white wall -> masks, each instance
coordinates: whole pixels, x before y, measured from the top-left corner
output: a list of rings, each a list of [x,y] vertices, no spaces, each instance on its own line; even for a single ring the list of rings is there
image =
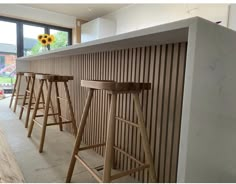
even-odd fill
[[[165,4],[139,4],[135,5],[131,5],[118,10],[118,11],[114,12],[103,17],[112,20],[116,22],[116,34],[119,34],[144,28],[162,24],[175,21],[192,17],[197,16],[207,19],[214,22],[218,21],[222,21],[221,25],[227,26],[228,13],[228,9],[229,5],[223,4]]]
[[[229,11],[229,16],[228,27],[234,30],[236,30],[236,4],[232,4],[231,6],[230,4]]]
[[[63,27],[71,28],[75,28],[76,24],[76,17],[66,15],[53,12],[40,9],[33,8],[21,5],[7,4],[1,4],[0,7],[0,15],[10,17],[22,19],[33,21],[43,23],[55,25]]]

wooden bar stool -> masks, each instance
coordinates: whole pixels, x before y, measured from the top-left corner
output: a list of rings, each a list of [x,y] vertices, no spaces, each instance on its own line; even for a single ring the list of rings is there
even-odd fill
[[[61,132],[63,129],[62,125],[65,124],[72,123],[72,124],[75,136],[77,133],[77,129],[72,104],[70,98],[69,91],[67,83],[69,80],[73,80],[73,76],[67,76],[51,75],[47,75],[37,74],[36,73],[35,78],[39,80],[40,84],[36,99],[35,105],[30,123],[28,134],[28,137],[31,137],[32,132],[35,121],[41,128],[42,126],[42,131],[39,149],[39,152],[42,152],[46,133],[46,127],[49,126],[55,125],[59,125]],[[37,113],[41,96],[43,92],[43,88],[44,84],[46,84],[46,86],[48,81],[47,93],[47,95],[45,103],[44,114],[42,115],[37,115]],[[54,82],[56,95],[56,101],[58,112],[56,113],[49,114],[49,109],[51,100],[52,86]],[[64,100],[68,102],[69,107],[69,111],[71,118],[71,120],[67,120],[66,118],[62,116],[61,111],[60,101],[58,100]],[[60,83],[61,81],[64,85],[66,95],[66,99],[63,98],[59,96],[58,83]],[[55,116],[53,115],[58,115],[59,122],[51,123],[47,123],[48,117],[49,116]],[[43,117],[43,121],[42,125],[35,119],[38,117]],[[62,119],[66,119],[63,122]]]
[[[150,83],[136,83],[132,82],[126,83],[121,83],[110,81],[89,81],[81,80],[81,86],[89,88],[89,90],[85,105],[79,126],[78,132],[75,143],[73,153],[71,158],[70,165],[68,170],[66,182],[70,182],[73,172],[76,161],[78,159],[95,178],[99,182],[103,182],[105,183],[110,182],[113,180],[147,168],[149,169],[149,176],[151,182],[156,182],[156,176],[152,157],[148,139],[147,134],[145,128],[144,120],[139,99],[139,93],[143,90],[148,90],[152,87]],[[117,117],[120,121],[120,118],[115,116],[117,103],[117,96],[124,93],[130,93],[133,98],[135,106],[135,111],[137,115],[138,119],[138,123],[135,123],[122,119],[123,122],[138,128],[140,132],[141,136],[142,143],[145,154],[145,163],[141,162],[132,156],[115,146],[114,142],[116,130],[115,129],[115,120]],[[111,99],[108,119],[108,123],[106,143],[101,143],[94,145],[87,146],[80,148],[82,138],[91,102],[93,96],[94,90],[106,90],[110,96],[110,100]],[[101,178],[98,173],[95,168],[90,168],[84,160],[78,155],[79,151],[85,150],[101,146],[106,145],[105,149],[104,168],[102,177]],[[127,171],[122,172],[117,174],[111,175],[111,169],[113,161],[114,149],[119,151],[138,163],[140,166]]]
[[[16,79],[12,93],[11,99],[10,102],[9,108],[11,108],[13,102],[14,96],[15,98],[13,109],[13,112],[16,112],[17,105],[18,101],[18,99],[23,99],[22,97],[25,95],[21,95],[19,94],[20,90],[21,83],[21,79],[24,74],[24,72],[17,72],[16,75]]]
[[[30,115],[30,111],[34,109],[35,108],[31,106],[35,104],[36,103],[32,101],[36,99],[35,96],[35,75],[40,73],[26,72],[28,73],[24,73],[24,75],[26,79],[27,83],[23,100],[19,117],[19,119],[21,119],[24,111],[25,109],[26,111],[25,128],[28,128],[28,124]],[[44,109],[45,103],[44,97],[44,93],[42,89],[42,102],[40,102],[38,103],[43,105],[43,107],[38,107],[38,109]],[[52,111],[53,115],[54,114],[54,110],[51,100],[50,103],[50,107]],[[55,114],[53,117],[55,122],[56,122],[56,119]],[[46,87],[48,87],[47,83],[46,82]],[[48,75],[46,74],[40,74],[43,75]],[[27,99],[29,100],[28,102],[26,101]],[[37,115],[36,116],[37,118]]]

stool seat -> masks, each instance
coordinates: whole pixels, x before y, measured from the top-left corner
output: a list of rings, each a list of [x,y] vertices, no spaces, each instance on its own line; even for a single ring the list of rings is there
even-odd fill
[[[24,75],[26,77],[35,77],[35,73],[29,72],[25,72]]]
[[[43,80],[47,80],[51,82],[61,82],[66,81],[73,80],[73,76],[62,76],[58,75],[44,74],[36,74],[36,79]]]
[[[23,76],[25,72],[16,72],[16,75],[20,75]]]
[[[102,90],[115,91],[120,92],[127,91],[133,91],[150,90],[151,88],[151,83],[146,83],[128,82],[118,82],[106,80],[81,80],[81,86],[93,89]]]

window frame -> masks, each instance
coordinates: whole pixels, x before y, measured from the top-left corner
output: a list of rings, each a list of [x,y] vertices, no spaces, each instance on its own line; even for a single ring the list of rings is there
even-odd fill
[[[44,32],[45,34],[49,34],[49,30],[51,29],[55,29],[61,31],[68,32],[68,45],[72,45],[72,29],[70,28],[62,27],[48,24],[40,23],[35,22],[22,19],[13,18],[2,16],[0,16],[0,21],[5,21],[7,22],[16,23],[16,39],[17,53],[17,57],[23,57],[24,55],[24,48],[23,37],[24,39],[23,30],[23,25],[27,25],[40,27],[44,28]],[[48,49],[50,50],[50,46]]]

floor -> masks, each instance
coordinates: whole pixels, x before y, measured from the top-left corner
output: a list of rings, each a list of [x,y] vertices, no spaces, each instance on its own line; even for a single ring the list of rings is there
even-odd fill
[[[45,182],[49,183],[54,182],[60,183],[61,182],[65,182],[68,167],[74,142],[74,137],[69,133],[64,131],[60,132],[58,127],[53,126],[47,128],[45,143],[43,153],[39,153],[38,149],[40,133],[41,128],[36,125],[33,131],[31,139],[27,137],[27,129],[24,128],[24,116],[21,121],[18,117],[20,107],[18,107],[18,112],[14,114],[11,109],[8,108],[10,99],[9,97],[0,101],[0,130],[2,130],[9,145],[22,172],[24,176],[25,182],[36,183],[34,182],[41,183]],[[77,162],[71,182],[97,182],[86,169],[77,161]],[[88,162],[91,167],[95,167],[103,165],[102,157],[97,154],[94,151],[90,150],[81,152],[80,156]],[[124,177],[120,179],[114,180],[114,182],[138,182],[129,177]]]
[[[5,136],[1,130],[0,128],[0,183],[22,183],[24,182],[24,178],[22,173],[15,159],[15,157],[11,150],[11,149],[5,138]]]

